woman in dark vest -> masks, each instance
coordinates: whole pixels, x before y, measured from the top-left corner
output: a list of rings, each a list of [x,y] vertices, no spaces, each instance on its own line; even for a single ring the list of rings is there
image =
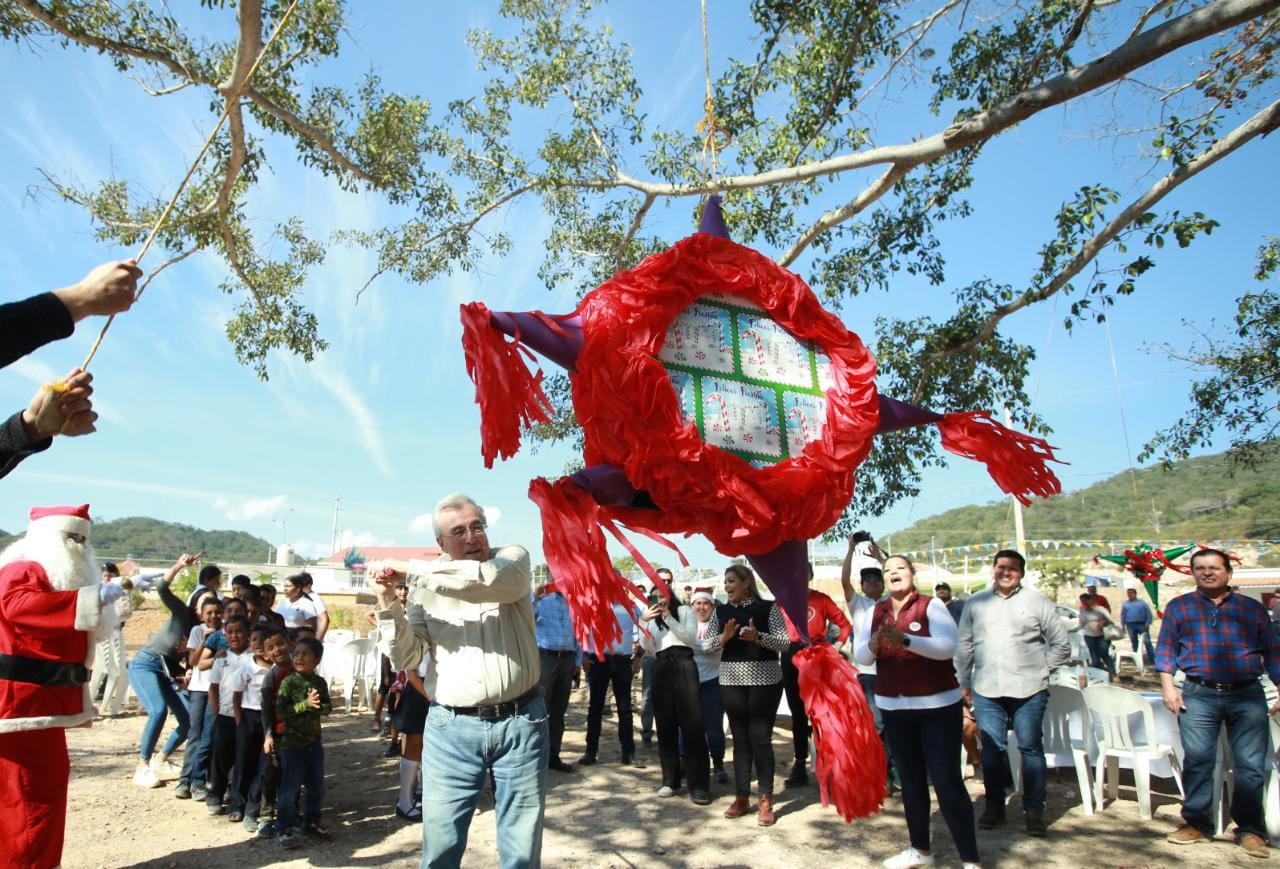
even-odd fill
[[[774,824],[772,800],[775,761],[771,741],[772,731],[783,688],[779,653],[788,647],[790,642],[782,612],[773,602],[760,599],[752,571],[745,566],[731,565],[725,572],[724,585],[728,602],[717,606],[709,621],[705,637],[699,643],[704,651],[723,650],[720,669],[720,683],[724,709],[728,715],[732,734],[736,797],[723,816],[736,819],[748,812],[752,768],[754,763],[760,795],[758,822],[762,827]]]
[[[864,620],[855,641],[855,657],[858,664],[876,664],[877,672],[875,699],[884,717],[884,732],[901,779],[903,803],[911,846],[883,863],[892,869],[934,865],[930,847],[930,800],[927,786],[931,779],[939,806],[966,869],[979,866],[973,805],[962,780],[960,758],[963,725],[961,696],[952,661],[957,635],[956,624],[941,600],[915,592],[915,566],[904,556],[892,556],[882,567],[890,596],[876,604],[870,617]]]

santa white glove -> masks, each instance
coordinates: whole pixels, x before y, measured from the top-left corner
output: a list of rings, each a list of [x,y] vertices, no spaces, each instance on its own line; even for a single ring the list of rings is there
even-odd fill
[[[99,586],[99,592],[100,604],[104,607],[112,604],[123,596],[124,591],[117,583],[101,583]]]

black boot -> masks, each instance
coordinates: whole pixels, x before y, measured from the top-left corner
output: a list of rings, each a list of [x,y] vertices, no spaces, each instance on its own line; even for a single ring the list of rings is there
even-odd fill
[[[797,759],[793,765],[791,772],[785,781],[785,786],[789,788],[794,787],[806,786],[809,782],[806,765],[807,765],[807,759]]]

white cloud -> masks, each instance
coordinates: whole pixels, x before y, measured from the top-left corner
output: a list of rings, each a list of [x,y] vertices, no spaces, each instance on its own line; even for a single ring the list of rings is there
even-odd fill
[[[270,517],[280,512],[285,506],[287,502],[287,496],[283,494],[264,498],[251,498],[237,502],[233,502],[223,498],[219,498],[214,501],[214,507],[224,512],[227,517],[234,521],[245,521]]]
[[[414,516],[408,524],[409,530],[416,534],[433,534],[433,514],[429,512]]]
[[[350,529],[343,529],[339,536],[337,551],[344,551],[355,545],[357,549],[370,546],[391,546],[396,545],[395,541],[367,531],[358,531]],[[294,552],[303,557],[310,558],[316,558],[328,556],[335,552],[329,541],[315,541],[307,539],[296,540],[293,544]]]
[[[71,483],[87,486],[97,486],[103,488],[203,501],[207,502],[212,499],[222,500],[222,496],[217,493],[199,489],[116,479],[89,477],[19,469],[14,473],[15,477],[54,483]]]
[[[345,408],[350,419],[354,422],[361,445],[382,473],[389,477],[394,474],[387,452],[368,406],[342,373],[330,371],[321,362],[307,366],[307,370],[314,376],[315,380],[335,397]]]
[[[490,505],[486,505],[482,507],[488,525],[495,526],[501,521],[503,513],[500,507]]]

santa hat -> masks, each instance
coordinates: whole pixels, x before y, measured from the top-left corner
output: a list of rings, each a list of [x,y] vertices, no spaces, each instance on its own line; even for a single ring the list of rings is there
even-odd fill
[[[76,507],[68,506],[46,507],[33,507],[29,512],[28,534],[54,531],[64,533],[73,533],[88,537],[90,532],[91,522],[88,503]]]

